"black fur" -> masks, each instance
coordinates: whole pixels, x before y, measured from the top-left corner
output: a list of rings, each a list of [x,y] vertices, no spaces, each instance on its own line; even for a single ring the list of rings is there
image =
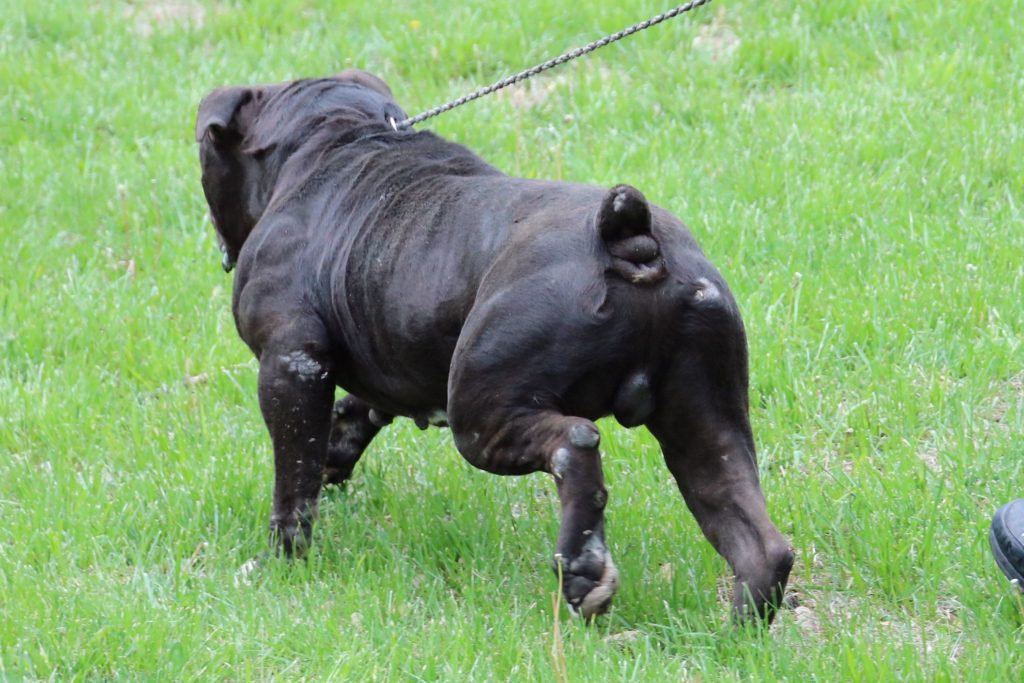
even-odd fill
[[[229,268],[237,262],[233,306],[238,332],[260,360],[259,399],[274,444],[276,477],[271,527],[276,547],[293,554],[308,544],[323,476],[336,483],[348,477],[366,445],[392,416],[410,416],[420,425],[449,423],[460,452],[477,467],[501,474],[552,473],[564,509],[556,556],[562,565],[566,598],[586,616],[606,610],[618,581],[604,537],[603,511],[606,501],[595,420],[612,413],[627,426],[646,424],[662,443],[668,464],[703,530],[737,572],[736,610],[770,616],[783,591],[793,554],[767,516],[759,486],[747,410],[747,350],[738,309],[726,285],[681,222],[627,185],[611,188],[508,177],[465,148],[428,132],[392,129],[389,120],[405,118],[384,82],[365,72],[348,71],[335,77],[212,92],[200,107],[196,135],[200,143],[204,189]],[[332,413],[335,386],[350,392]]]

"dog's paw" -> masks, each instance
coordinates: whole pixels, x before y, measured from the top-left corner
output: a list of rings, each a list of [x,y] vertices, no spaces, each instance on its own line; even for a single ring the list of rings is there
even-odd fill
[[[335,404],[332,413],[332,425],[328,441],[327,454],[323,476],[323,484],[328,485],[341,486],[351,477],[355,467],[366,446],[380,428],[372,420],[374,411],[359,404],[354,404],[346,397]]]
[[[604,542],[595,534],[587,542],[578,556],[571,558],[556,555],[556,563],[561,563],[562,590],[572,612],[586,619],[606,613],[618,586],[618,571]]]
[[[329,452],[327,462],[324,469],[323,476],[323,485],[342,488],[352,476],[354,469],[354,464],[350,464],[337,454]]]

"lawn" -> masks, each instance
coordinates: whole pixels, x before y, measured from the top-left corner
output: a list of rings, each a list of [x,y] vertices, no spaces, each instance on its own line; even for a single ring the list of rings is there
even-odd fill
[[[256,401],[256,365],[233,329],[229,291],[202,196],[193,130],[197,103],[212,87],[322,75],[357,65],[384,77],[411,115],[668,8],[661,0],[580,3],[561,0],[434,2],[6,0],[0,11],[0,680],[456,681],[1019,680],[1024,667],[1024,606],[990,557],[985,533],[994,510],[1024,489],[1024,2],[722,0],[421,126],[468,145],[508,173],[609,185],[627,181],[687,222],[740,301],[750,341],[752,418],[770,512],[797,549],[790,605],[769,630],[730,628],[727,617],[728,567],[704,540],[680,498],[651,435],[603,421],[609,541],[624,582],[610,614],[589,626],[551,608],[557,582],[548,569],[559,519],[554,488],[546,477],[500,478],[472,469],[455,451],[449,433],[398,421],[374,442],[346,490],[326,493],[309,562],[274,562],[245,581],[237,570],[265,547],[272,477],[272,455]]]

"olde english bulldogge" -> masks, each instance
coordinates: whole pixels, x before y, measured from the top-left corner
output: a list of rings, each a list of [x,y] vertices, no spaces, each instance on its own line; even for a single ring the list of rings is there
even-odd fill
[[[273,444],[275,479],[270,527],[273,547],[291,557],[309,544],[322,485],[344,481],[373,437],[395,416],[411,417],[420,426],[448,424],[459,452],[477,468],[507,476],[543,471],[553,476],[562,509],[555,559],[566,601],[585,617],[606,611],[619,580],[605,537],[604,512],[608,499],[602,473],[597,418],[612,414],[624,427],[647,426],[662,446],[665,460],[701,530],[735,572],[734,613],[770,619],[783,594],[794,556],[790,545],[769,519],[760,485],[748,412],[748,361],[744,327],[733,295],[683,224],[630,186],[600,187],[509,177],[461,146],[427,131],[396,130],[389,122],[406,118],[382,79],[351,69],[333,77],[214,90],[200,104],[196,129],[204,190],[227,270],[234,268],[233,312],[239,334],[259,360],[258,399]],[[336,386],[348,393],[335,403]]]

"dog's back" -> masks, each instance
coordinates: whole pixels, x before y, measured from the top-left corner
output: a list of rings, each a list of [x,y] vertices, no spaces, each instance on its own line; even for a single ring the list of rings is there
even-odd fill
[[[594,345],[585,362],[574,364],[570,348],[545,362],[564,363],[565,386],[556,390],[570,396],[597,373],[601,387],[589,387],[577,413],[596,416],[613,412],[626,423],[640,424],[651,406],[648,377],[630,370],[638,355],[651,355],[649,335],[660,292],[673,290],[665,248],[689,252],[679,260],[691,265],[699,251],[684,226],[669,213],[649,205],[641,193],[627,185],[608,189],[569,183],[521,179],[504,176],[463,147],[427,133],[411,133],[392,143],[374,139],[351,146],[321,191],[325,197],[311,234],[308,257],[313,279],[312,296],[326,297],[319,302],[329,328],[344,347],[343,384],[390,413],[415,416],[433,414],[446,408],[450,363],[472,309],[486,307],[492,298],[517,300],[519,309],[503,321],[523,332],[539,319],[546,302],[561,301],[570,307],[537,332],[553,341],[559,336],[558,326],[600,323],[588,340],[570,339],[573,349]],[[515,346],[493,352],[493,362],[499,363]],[[542,281],[538,294],[529,290]]]

